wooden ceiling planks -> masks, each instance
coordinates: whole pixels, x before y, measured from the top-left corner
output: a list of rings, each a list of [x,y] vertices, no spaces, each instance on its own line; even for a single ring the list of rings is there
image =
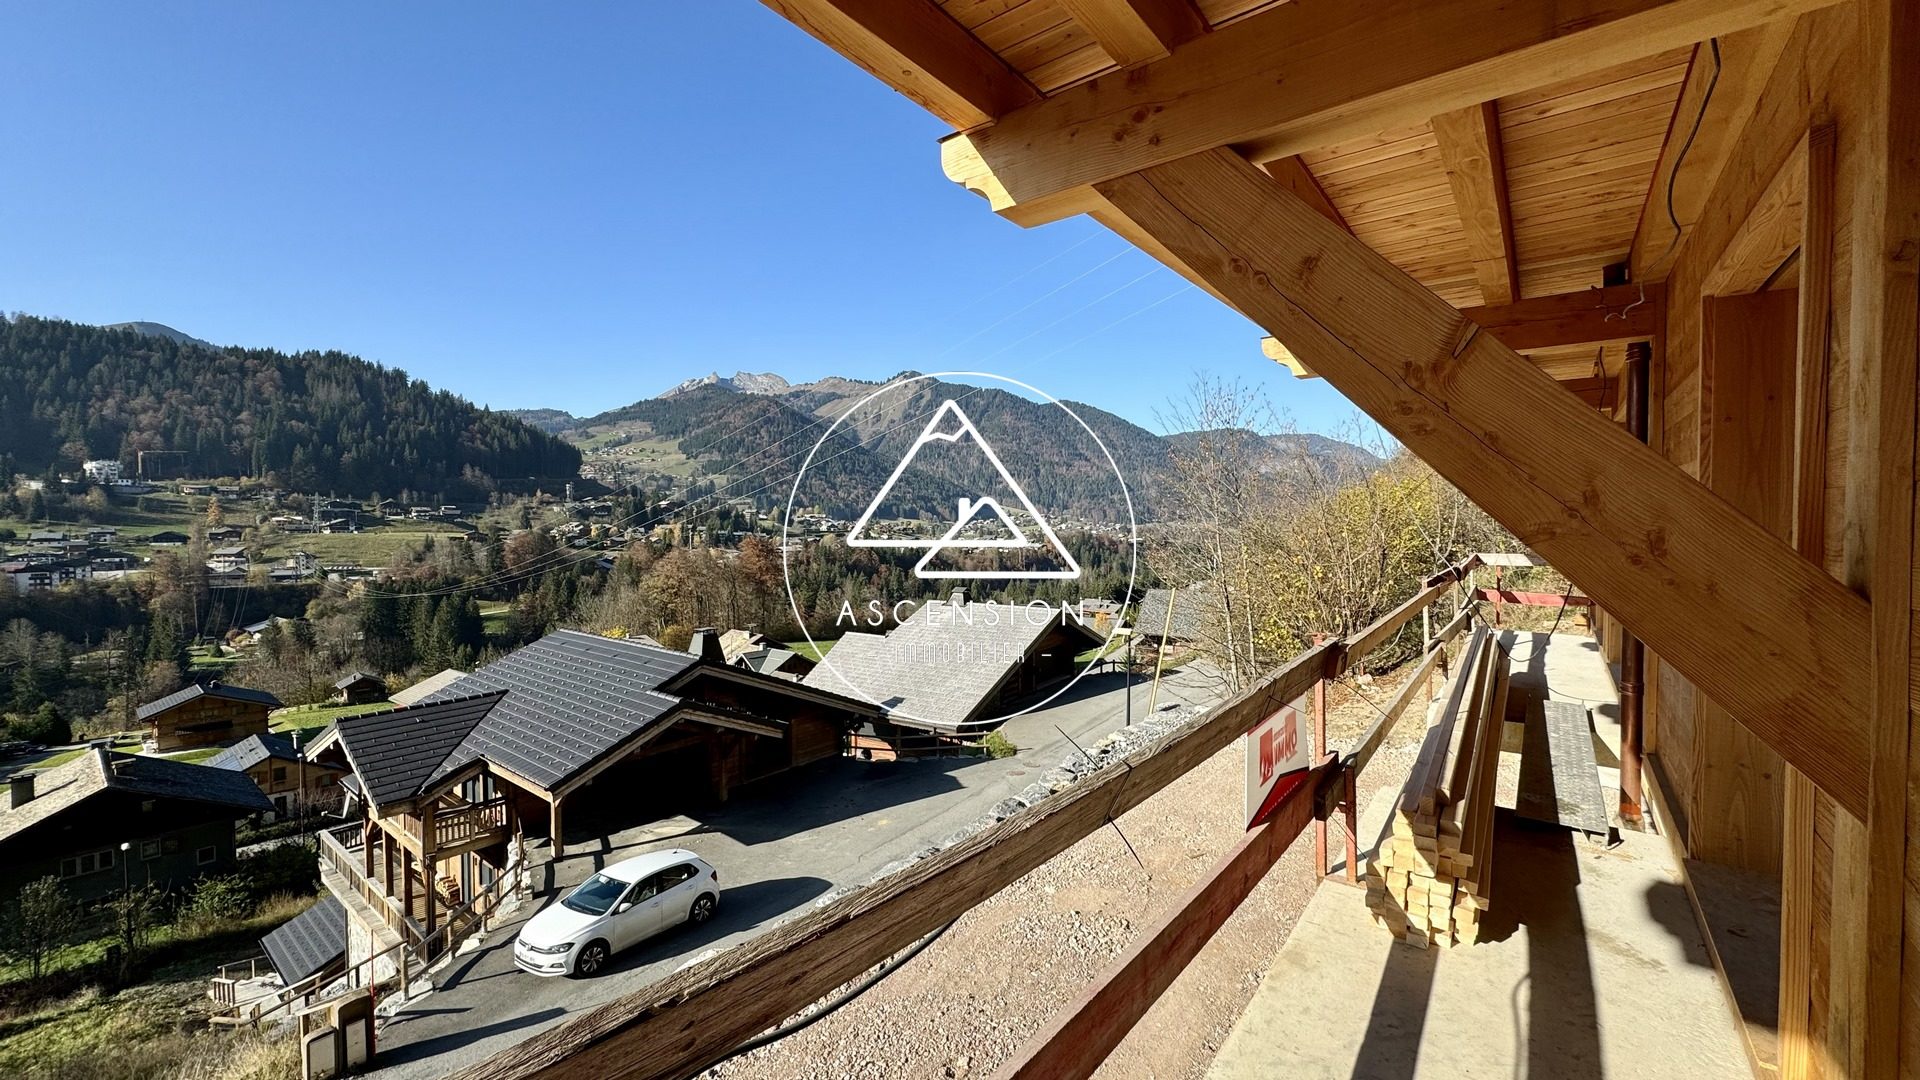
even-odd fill
[[[1432,127],[1424,123],[1391,130],[1300,156],[1356,236],[1425,285],[1457,304],[1480,304],[1481,296],[1462,225],[1454,208],[1453,193]]]
[[[1114,62],[1086,29],[1075,22],[1058,0],[942,0],[942,6],[959,24],[1045,94],[1115,67]]]
[[[1601,284],[1603,268],[1627,256],[1687,68],[1690,50],[1675,50],[1601,71],[1580,79],[1501,99],[1498,106],[1523,296],[1549,295]]]

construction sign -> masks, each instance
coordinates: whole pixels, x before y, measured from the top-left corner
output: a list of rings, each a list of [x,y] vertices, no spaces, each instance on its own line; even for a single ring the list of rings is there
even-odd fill
[[[1251,829],[1269,817],[1282,797],[1296,785],[1292,782],[1282,784],[1283,778],[1306,770],[1310,764],[1310,741],[1305,718],[1308,714],[1306,696],[1302,695],[1255,725],[1246,735],[1246,802],[1247,828]]]

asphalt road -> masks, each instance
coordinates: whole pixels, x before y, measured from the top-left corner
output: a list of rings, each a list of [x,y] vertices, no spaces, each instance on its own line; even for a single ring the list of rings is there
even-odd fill
[[[985,814],[996,802],[1020,792],[1072,751],[1070,740],[1086,747],[1124,722],[1125,691],[1118,675],[1089,676],[1052,705],[1009,721],[1002,730],[1022,751],[1009,759],[953,758],[883,763],[833,759],[739,791],[728,805],[695,815],[650,822],[586,843],[570,828],[567,858],[534,867],[536,895],[508,922],[436,975],[437,989],[391,1019],[379,1034],[378,1075],[389,1080],[434,1077],[492,1055],[575,1013],[640,989],[713,950],[725,949],[811,908],[814,901],[839,886],[861,884],[888,864],[934,844]],[[618,956],[599,977],[589,980],[535,977],[514,967],[510,948],[520,924],[595,871],[620,859],[673,845],[691,848],[716,866],[724,887],[718,912],[706,926],[678,928]],[[1159,704],[1210,704],[1220,696],[1215,684],[1198,674],[1175,673],[1162,682]],[[1133,690],[1135,715],[1144,715],[1148,693],[1144,682]]]

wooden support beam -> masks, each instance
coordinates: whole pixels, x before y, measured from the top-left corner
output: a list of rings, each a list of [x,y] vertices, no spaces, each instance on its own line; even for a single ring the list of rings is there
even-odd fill
[[[1209,23],[1190,0],[1060,0],[1060,4],[1072,19],[1090,34],[1116,63],[1126,66],[1164,57],[1175,47],[1208,31]]]
[[[1147,798],[1242,736],[1257,722],[1338,672],[1331,646],[1311,648],[1258,683],[1156,744],[1015,816],[878,882],[642,989],[577,1017],[453,1075],[466,1080],[604,1080],[678,1080],[707,1068],[738,1046],[947,923]]]
[[[1868,588],[1872,600],[1871,689],[1866,707],[1871,766],[1864,834],[1847,854],[1836,845],[1836,876],[1859,886],[1865,903],[1851,910],[1836,907],[1835,923],[1848,922],[1833,962],[1846,970],[1830,991],[1849,1000],[1842,1016],[1855,1023],[1840,1067],[1873,1080],[1911,1074],[1920,1067],[1920,1038],[1902,1048],[1903,1038],[1920,1032],[1920,962],[1911,952],[1920,917],[1920,867],[1909,867],[1909,824],[1920,805],[1908,806],[1920,767],[1910,759],[1915,715],[1913,686],[1916,450],[1916,384],[1920,382],[1920,92],[1920,6],[1909,0],[1861,0],[1859,10],[1859,110],[1851,158],[1851,291],[1849,341],[1856,353],[1854,395],[1865,407],[1875,461]]]
[[[1796,550],[1817,566],[1826,564],[1826,507],[1828,407],[1831,341],[1835,188],[1835,130],[1824,124],[1809,131],[1806,161],[1808,173],[1802,230],[1793,450],[1792,537]],[[1817,1055],[1812,1041],[1813,951],[1816,928],[1816,801],[1814,785],[1799,771],[1786,765],[1783,782],[1782,821],[1781,953],[1778,998],[1778,1073],[1782,1080],[1803,1080],[1816,1074]]]
[[[1486,100],[1476,105],[1435,115],[1431,123],[1466,238],[1469,254],[1485,304],[1508,304],[1520,298],[1517,261],[1496,103]]]
[[[1295,779],[1278,782],[1295,784],[1269,819],[1252,830],[1166,913],[1137,936],[1125,954],[1070,1006],[1055,1011],[1046,1026],[1033,1035],[995,1075],[995,1080],[1081,1080],[1092,1075],[1186,967],[1290,846],[1314,815],[1315,793],[1321,784],[1343,777],[1334,767],[1324,765]]]
[[[949,178],[988,198],[994,210],[1030,226],[1076,210],[1079,189],[1222,145],[1244,143],[1252,160],[1266,162],[1592,72],[1645,56],[1829,5],[1838,0],[1564,0],[1516,4],[1511,0],[1381,0],[1357,18],[1351,0],[1293,0],[1190,41],[1164,59],[1087,81],[1000,116],[990,127],[951,136],[942,145],[942,164]]]
[[[763,0],[765,5],[957,129],[974,127],[1041,98],[1034,87],[931,0]]]
[[[1266,162],[1264,166],[1269,174],[1334,224],[1347,231],[1351,228],[1301,157],[1294,155]]]
[[[1466,308],[1460,313],[1487,331],[1509,348],[1520,352],[1565,346],[1618,344],[1657,337],[1665,330],[1665,292],[1661,285],[1622,285],[1520,300],[1508,304]]]
[[[1630,280],[1645,282],[1664,280],[1680,248],[1669,212],[1679,220],[1682,230],[1690,229],[1702,211],[1723,167],[1727,163],[1794,28],[1793,19],[1779,19],[1725,35],[1720,40],[1717,61],[1711,43],[1703,41],[1697,46],[1642,210],[1629,256]]]
[[[1867,749],[1862,714],[1866,696],[1867,612],[1864,602],[1649,448],[1557,387],[1523,358],[1228,149],[1201,153],[1099,186],[1102,194],[1266,328],[1281,337],[1354,402],[1603,605],[1855,815],[1866,811]]]

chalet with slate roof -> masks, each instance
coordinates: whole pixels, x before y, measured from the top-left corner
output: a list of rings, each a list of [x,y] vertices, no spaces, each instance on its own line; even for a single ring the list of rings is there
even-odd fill
[[[337,811],[342,801],[340,781],[349,771],[340,764],[308,760],[297,742],[299,732],[290,734],[270,733],[252,735],[203,762],[206,766],[240,772],[249,777],[271,801],[275,813],[284,816],[302,813],[329,813]]]
[[[147,741],[155,751],[167,751],[219,744],[267,732],[269,712],[282,704],[276,696],[264,691],[224,685],[216,681],[206,684],[196,684],[139,707],[136,717],[149,728]]]
[[[121,890],[125,881],[177,888],[200,876],[232,871],[235,857],[234,826],[237,818],[272,808],[266,797],[241,773],[155,757],[131,755],[96,748],[55,769],[14,776],[0,820],[0,895],[15,896],[23,885],[44,876],[57,876],[70,897],[80,900],[99,899]]]
[[[359,671],[353,671],[335,683],[333,698],[339,703],[352,705],[373,703],[385,700],[387,696],[386,682],[376,676]]]
[[[735,787],[841,752],[849,730],[879,718],[879,708],[841,695],[727,663],[715,632],[702,629],[688,652],[572,631],[557,631],[491,664],[453,679],[415,705],[340,719],[309,748],[309,759],[352,770],[343,781],[359,823],[321,833],[322,880],[348,911],[351,964],[396,941],[407,941],[423,961],[453,946],[452,934],[439,932],[524,863],[524,837],[548,837],[553,858],[564,854],[564,808],[579,806],[584,819],[629,824],[639,815],[675,813],[690,802],[727,799]]]
[[[1073,677],[1076,655],[1103,643],[1098,632],[1057,606],[969,602],[957,591],[947,600],[927,603],[885,635],[848,632],[802,681],[803,685],[867,698],[886,711],[889,724],[948,733],[982,729],[1018,706],[1014,703]]]

